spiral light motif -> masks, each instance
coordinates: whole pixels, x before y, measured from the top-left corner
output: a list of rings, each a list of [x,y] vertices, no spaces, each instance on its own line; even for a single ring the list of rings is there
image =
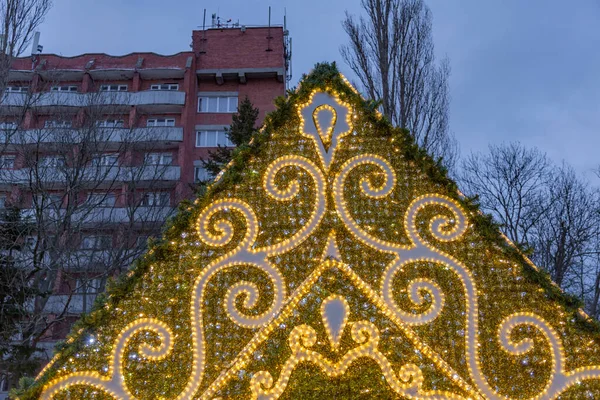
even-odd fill
[[[230,268],[246,268],[257,272],[261,283],[273,288],[272,299],[261,292],[259,284],[241,279],[229,287],[223,300],[225,312],[232,322],[253,332],[254,336],[244,349],[247,358],[300,300],[303,288],[310,287],[326,269],[334,266],[344,273],[369,301],[402,331],[424,357],[428,357],[450,381],[455,383],[471,398],[506,399],[485,375],[480,364],[482,344],[479,337],[480,312],[478,308],[479,294],[474,276],[463,263],[441,249],[444,243],[461,239],[469,229],[468,218],[457,201],[449,197],[433,193],[415,198],[408,206],[401,221],[410,243],[405,245],[377,237],[353,218],[346,197],[348,177],[363,165],[370,171],[360,177],[358,195],[373,199],[389,199],[398,190],[396,173],[388,160],[377,154],[363,154],[350,158],[339,167],[335,161],[336,149],[341,139],[353,133],[354,116],[351,106],[330,93],[315,90],[307,103],[297,109],[300,120],[299,133],[313,142],[320,166],[300,155],[287,155],[276,159],[268,165],[263,175],[262,188],[268,197],[283,207],[299,198],[302,190],[299,177],[285,181],[281,179],[283,171],[292,170],[311,179],[314,196],[310,217],[298,230],[279,242],[261,247],[256,242],[261,224],[251,205],[233,196],[217,200],[201,211],[196,222],[197,237],[201,243],[213,248],[221,248],[220,255],[208,263],[194,280],[190,303],[192,367],[185,388],[175,399],[214,398],[220,387],[245,366],[239,361],[208,386],[204,393],[197,393],[204,384],[206,342],[203,309],[209,281]],[[414,399],[458,399],[463,397],[451,392],[423,389],[424,375],[419,366],[408,362],[397,369],[379,349],[380,332],[371,321],[348,321],[353,312],[348,311],[339,325],[340,341],[346,325],[350,326],[350,337],[356,346],[332,361],[315,350],[318,338],[316,329],[308,325],[295,326],[287,339],[292,354],[285,362],[276,379],[267,371],[258,371],[251,376],[250,383],[253,398],[275,399],[283,393],[295,368],[301,363],[312,363],[330,378],[342,376],[357,359],[366,357],[376,362],[390,388],[400,397]],[[392,256],[381,278],[379,290],[374,290],[354,272],[350,266],[323,256],[321,265],[288,297],[285,278],[272,259],[299,246],[317,230],[327,210],[328,194],[333,196],[334,211],[352,237],[378,252]],[[56,378],[44,387],[41,398],[48,400],[64,389],[77,385],[91,386],[117,399],[133,400],[124,372],[127,355],[135,350],[142,358],[141,362],[156,362],[170,355],[177,337],[164,322],[153,318],[140,318],[125,326],[114,340],[109,360],[109,371],[105,375],[95,372],[76,372]],[[458,373],[425,343],[419,343],[413,327],[431,323],[440,317],[446,304],[445,294],[440,285],[430,278],[418,278],[394,285],[400,273],[411,263],[425,263],[450,270],[459,281],[464,295],[464,340],[467,377]],[[567,370],[565,353],[560,335],[548,322],[531,312],[515,312],[506,317],[498,326],[497,339],[504,352],[515,357],[533,351],[536,343],[530,336],[513,341],[517,327],[530,327],[543,336],[551,354],[550,364],[551,374],[543,389],[531,399],[554,399],[572,386],[584,380],[600,378],[600,367],[594,366]],[[405,289],[412,306],[426,308],[419,313],[403,310],[394,299],[394,287]],[[143,342],[134,350],[130,342],[142,332],[154,335],[152,342]],[[425,221],[418,217],[428,207],[442,207],[443,211]],[[327,179],[332,179],[332,193],[328,193]],[[236,233],[242,218],[245,231]],[[259,315],[251,310],[264,309]],[[333,347],[338,351],[346,346]]]

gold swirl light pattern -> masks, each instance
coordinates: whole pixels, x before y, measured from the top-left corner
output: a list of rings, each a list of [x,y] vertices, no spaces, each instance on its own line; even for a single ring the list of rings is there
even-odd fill
[[[344,374],[353,362],[360,357],[369,357],[376,361],[383,372],[388,383],[395,392],[408,398],[431,399],[461,399],[462,397],[451,393],[439,392],[425,392],[421,390],[423,379],[422,371],[415,365],[407,364],[401,367],[397,377],[388,359],[378,350],[379,338],[379,333],[377,329],[372,323],[365,321],[353,323],[351,331],[352,338],[359,346],[345,354],[336,364],[316,352],[309,349],[315,345],[317,338],[316,332],[311,326],[303,325],[295,327],[290,336],[289,343],[293,353],[284,366],[278,381],[274,384],[271,374],[266,371],[261,371],[252,377],[251,382],[253,399],[278,399],[285,389],[293,371],[299,363],[308,362],[318,365],[330,377],[336,377]]]
[[[309,391],[319,398],[354,398],[357,392],[378,398],[435,399],[525,399],[592,398],[600,395],[600,354],[594,337],[578,333],[570,313],[546,298],[538,288],[524,280],[518,268],[520,260],[481,240],[455,194],[427,180],[417,166],[404,159],[392,137],[375,129],[364,111],[355,109],[361,100],[352,88],[343,93],[324,88],[314,90],[303,104],[295,104],[300,126],[281,128],[261,156],[248,164],[243,180],[197,208],[195,224],[173,244],[174,259],[152,267],[138,289],[114,311],[114,325],[99,328],[93,346],[66,360],[59,353],[42,375],[52,374],[42,390],[42,399],[90,398],[99,399],[212,399],[241,398],[264,399],[289,398]]]

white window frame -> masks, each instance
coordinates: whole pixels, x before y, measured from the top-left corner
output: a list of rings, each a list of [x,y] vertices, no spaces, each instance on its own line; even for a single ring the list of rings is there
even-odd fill
[[[44,128],[72,128],[73,123],[71,122],[73,121],[63,120],[46,120],[44,123]]]
[[[13,121],[9,122],[5,121],[4,122],[0,122],[0,130],[5,130],[16,129],[17,127],[17,123]]]
[[[48,194],[47,197],[49,206],[50,205],[51,205],[56,208],[62,208],[63,202],[63,195],[59,194]]]
[[[118,84],[103,84],[105,85],[101,85],[99,91],[102,92],[123,92],[128,91],[128,85]]]
[[[65,85],[63,86],[53,86],[51,87],[51,91],[66,92],[76,92],[78,91],[78,87],[75,85]]]
[[[100,207],[114,207],[116,203],[116,196],[114,193],[98,192],[92,192],[88,194],[86,202],[93,206]]]
[[[27,93],[29,90],[29,86],[6,86],[5,90],[6,92],[19,93]]]
[[[211,148],[218,147],[219,144],[225,147],[235,147],[233,143],[228,138],[225,130],[200,130],[196,132],[196,147],[205,147]],[[214,141],[208,139],[212,136],[214,137]],[[214,145],[211,144],[214,143]]]
[[[36,235],[29,235],[24,238],[24,245],[27,249],[31,250],[34,249],[38,241],[38,236]]]
[[[194,182],[197,183],[203,181],[209,180],[210,178],[210,174],[208,170],[202,166],[194,166]]]
[[[236,113],[238,109],[238,96],[200,96],[198,99],[198,113]],[[212,101],[216,101],[216,107],[214,110],[210,110],[210,105]],[[223,102],[226,101],[227,105],[223,108]]]
[[[142,198],[141,205],[147,207],[165,207],[170,206],[170,192],[166,191],[162,191],[158,192],[148,192],[144,193]]]
[[[65,166],[65,160],[63,157],[57,156],[44,156],[39,159],[39,164],[41,167],[56,168]]]
[[[108,153],[104,154],[101,154],[93,158],[92,159],[92,165],[97,166],[114,166],[118,165],[118,154],[116,153]]]
[[[172,165],[173,159],[173,154],[169,152],[163,152],[159,153],[146,153],[144,159],[146,165]]]
[[[37,206],[40,207],[42,206],[47,207],[52,206],[55,208],[61,208],[63,203],[63,195],[58,193],[48,193],[44,194],[36,194],[37,202]]]
[[[141,248],[147,248],[148,244],[147,242],[151,236],[149,235],[140,235],[136,237],[136,247]]]
[[[2,155],[4,156],[0,156],[0,168],[3,169],[14,169],[16,157],[15,155]]]
[[[109,249],[112,245],[112,235],[86,235],[82,237],[80,248],[83,250],[98,250]]]
[[[5,393],[9,391],[11,389],[10,384],[8,377],[9,376],[0,376],[0,393]]]
[[[101,292],[102,278],[98,277],[94,278],[77,278],[76,281],[75,293],[80,294],[97,294]]]
[[[173,118],[151,118],[147,120],[146,126],[149,127],[174,127],[175,125],[175,119]]]
[[[124,120],[120,119],[108,119],[104,120],[96,121],[96,125],[97,127],[106,128],[123,128],[124,126]]]
[[[175,83],[165,83],[161,84],[153,84],[150,86],[150,90],[160,90],[171,91],[175,91],[179,90],[179,84]]]

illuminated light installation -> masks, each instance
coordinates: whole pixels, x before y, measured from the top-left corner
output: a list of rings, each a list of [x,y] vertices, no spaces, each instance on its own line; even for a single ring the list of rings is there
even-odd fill
[[[97,327],[97,347],[79,349],[75,357],[58,355],[40,377],[42,399],[90,398],[143,399],[214,399],[237,398],[260,399],[292,398],[307,391],[320,398],[353,398],[359,392],[363,397],[423,399],[508,399],[600,398],[600,351],[595,334],[578,331],[574,315],[521,275],[524,258],[483,240],[461,202],[461,196],[428,178],[413,160],[408,160],[388,127],[375,126],[381,115],[365,109],[363,101],[341,76],[336,76],[336,86],[317,85],[291,103],[293,113],[286,124],[271,128],[270,141],[245,169],[242,181],[197,204],[194,219],[178,240],[170,242],[179,260],[153,264],[135,290],[113,310],[111,325]]]

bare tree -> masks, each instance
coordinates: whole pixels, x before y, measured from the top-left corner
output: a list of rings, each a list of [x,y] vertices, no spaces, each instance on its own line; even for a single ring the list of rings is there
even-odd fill
[[[24,53],[29,45],[35,31],[43,21],[45,17],[52,5],[52,0],[3,0],[0,4],[0,93],[4,93],[11,65],[14,57],[18,57]]]
[[[515,243],[522,244],[529,241],[533,229],[552,204],[552,197],[548,190],[552,176],[552,166],[545,155],[536,149],[527,149],[517,142],[508,144],[490,145],[488,154],[474,153],[462,161],[460,179],[461,185],[465,193],[471,196],[478,195],[483,211],[490,213],[500,223],[505,234]]]
[[[460,179],[463,190],[469,195],[479,195],[482,209],[492,215],[507,236],[516,243],[528,245],[533,252],[531,257],[534,262],[548,272],[555,283],[568,292],[580,298],[591,315],[599,316],[600,290],[600,200],[598,190],[582,179],[567,164],[557,168],[538,149],[528,149],[517,143],[490,146],[488,154],[473,154],[463,161]]]
[[[448,82],[450,67],[447,57],[438,64],[435,59],[432,35],[432,17],[429,9],[422,0],[362,0],[361,4],[367,16],[356,19],[348,13],[342,24],[349,38],[349,44],[341,47],[341,54],[345,61],[357,76],[367,95],[372,99],[381,100],[383,113],[394,125],[408,129],[418,143],[434,156],[443,157],[445,165],[452,167],[456,161],[458,150],[456,141],[449,130],[449,104],[450,100]]]
[[[592,242],[591,248],[590,250],[588,268],[581,272],[582,279],[579,280],[581,287],[580,291],[582,294],[585,301],[586,307],[590,315],[596,318],[600,318],[600,234],[597,233]],[[600,224],[600,220],[596,223]]]
[[[585,272],[586,279],[585,280],[586,283],[591,282],[591,284],[586,286],[587,290],[583,290],[585,297],[586,307],[591,316],[596,318],[600,318],[600,199],[596,205],[596,223],[599,228],[596,231],[589,250],[589,267]],[[596,172],[596,176],[600,177],[600,167]]]
[[[569,290],[573,280],[580,283],[576,294],[583,296],[586,290],[580,287],[589,285],[585,264],[587,256],[594,254],[593,241],[599,231],[598,206],[598,191],[590,188],[589,184],[578,178],[573,169],[566,165],[553,172],[549,190],[553,197],[553,201],[548,210],[542,213],[540,219],[535,228],[534,254],[533,259],[550,273],[554,282],[565,289]]]
[[[46,82],[36,102],[27,106],[34,126],[27,129],[18,128],[8,140],[6,149],[13,157],[11,166],[0,169],[0,184],[19,189],[11,191],[6,203],[21,209],[21,216],[31,228],[27,235],[13,238],[20,251],[14,252],[14,264],[24,272],[28,287],[36,292],[36,296],[20,309],[23,313],[17,334],[7,335],[14,348],[29,348],[29,353],[9,354],[4,361],[13,365],[30,363],[32,357],[50,356],[43,344],[50,339],[59,339],[82,312],[89,312],[97,294],[103,290],[106,280],[126,270],[145,249],[147,238],[157,234],[165,219],[173,212],[171,190],[178,177],[172,164],[172,154],[157,147],[157,139],[167,127],[138,127],[138,121],[129,119],[128,92],[99,92],[85,93],[52,91],[53,82]],[[19,377],[14,375],[7,378],[14,383]]]

